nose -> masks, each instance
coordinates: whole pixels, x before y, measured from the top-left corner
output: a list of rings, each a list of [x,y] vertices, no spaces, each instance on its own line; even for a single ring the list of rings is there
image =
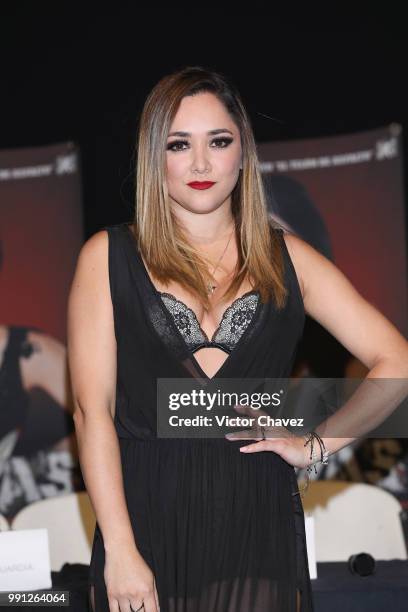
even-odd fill
[[[193,153],[192,160],[192,168],[193,172],[197,172],[201,173],[204,172],[208,172],[209,168],[209,161],[207,156],[206,151],[205,145],[201,146],[197,146],[192,149]]]

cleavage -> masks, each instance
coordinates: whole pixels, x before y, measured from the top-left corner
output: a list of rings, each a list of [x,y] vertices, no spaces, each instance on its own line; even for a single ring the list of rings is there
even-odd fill
[[[145,271],[150,280],[152,286],[158,294],[165,293],[169,293],[186,306],[192,310],[202,331],[206,334],[209,340],[213,339],[214,335],[218,328],[228,307],[244,294],[254,289],[247,279],[242,283],[237,296],[228,304],[219,301],[217,305],[218,316],[214,319],[214,313],[207,313],[199,301],[177,284],[171,281],[168,285],[161,284],[157,281],[153,281],[152,277],[142,256],[141,257]],[[211,378],[220,370],[223,365],[231,356],[217,346],[212,347],[203,347],[195,351],[193,357],[207,376]],[[209,319],[211,327],[208,326],[207,319]],[[220,292],[226,288],[219,287]]]
[[[186,292],[180,295],[181,291],[177,288],[174,292],[170,290],[170,284],[166,291],[157,290],[159,295],[165,293],[170,294],[186,307],[191,310],[193,316],[202,333],[206,335],[209,341],[213,341],[223,321],[228,308],[242,297],[247,291],[240,291],[239,295],[231,303],[226,305],[221,301],[217,306],[220,314],[218,316],[219,320],[215,321],[213,313],[207,313],[199,301],[195,300],[195,306],[198,301],[199,313],[204,313],[204,317],[201,321],[197,316],[195,308],[192,308],[191,297],[188,293],[188,299],[185,298]],[[230,353],[217,346],[206,346],[194,350],[193,357],[207,377],[212,378],[221,368],[230,357]],[[211,329],[204,322],[210,319]],[[252,292],[251,288],[247,290]]]
[[[195,300],[193,306],[191,303],[191,296],[184,291],[182,296],[180,295],[181,291],[177,288],[175,293],[170,287],[162,290],[156,289],[160,295],[168,294],[180,302],[191,311],[202,333],[206,336],[209,341],[213,341],[215,335],[224,319],[227,310],[244,295],[249,291],[252,291],[252,287],[243,291],[241,287],[238,297],[234,298],[231,303],[226,305],[222,302],[219,302],[216,307],[219,312],[216,320],[213,313],[207,313],[199,301]],[[207,318],[210,322],[211,328],[208,330],[208,325],[203,323]],[[197,316],[197,309],[201,316],[202,317]]]
[[[252,290],[236,298],[224,311],[219,324],[210,340],[205,332],[200,326],[194,311],[179,300],[167,292],[160,292],[163,299],[181,334],[194,354],[205,348],[220,348],[223,354],[227,353],[227,358],[238,345],[246,329],[251,322],[257,308],[259,293]],[[214,353],[209,357],[211,367]],[[198,362],[202,370],[206,370]],[[224,362],[222,360],[220,369]]]

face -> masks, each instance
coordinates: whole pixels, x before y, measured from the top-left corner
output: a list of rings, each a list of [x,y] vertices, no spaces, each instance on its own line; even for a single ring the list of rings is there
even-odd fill
[[[238,180],[242,158],[241,142],[239,130],[223,105],[214,94],[206,92],[183,98],[177,113],[170,127],[166,153],[167,163],[167,185],[172,207],[178,205],[194,213],[208,213],[224,204],[230,205],[231,193]],[[205,189],[197,189],[188,184],[193,182],[211,182],[215,184]],[[173,134],[180,131],[184,134]]]

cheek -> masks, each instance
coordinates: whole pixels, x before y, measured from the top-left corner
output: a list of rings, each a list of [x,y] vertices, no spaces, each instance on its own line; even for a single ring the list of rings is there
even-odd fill
[[[220,161],[219,169],[226,175],[235,174],[239,168],[240,162],[240,155],[237,155],[236,152],[231,152],[231,155],[225,155]]]
[[[166,168],[168,181],[172,181],[174,179],[181,177],[185,171],[185,165],[180,159],[173,157],[167,157],[167,166]]]
[[[226,180],[229,183],[236,180],[236,179],[239,174],[239,161],[234,160],[227,164],[224,164],[221,172],[220,173]]]

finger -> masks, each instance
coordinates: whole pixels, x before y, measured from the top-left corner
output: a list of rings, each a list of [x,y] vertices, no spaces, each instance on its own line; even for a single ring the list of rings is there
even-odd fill
[[[153,593],[150,595],[145,597],[144,602],[144,608],[139,612],[158,612],[158,607],[157,607],[155,595]]]
[[[230,440],[235,439],[249,439],[250,434],[252,430],[248,429],[250,430],[243,430],[236,432],[231,432],[226,434],[225,437]]]
[[[119,603],[117,599],[112,597],[110,597],[109,599],[108,597],[109,608],[109,612],[120,612]]]
[[[234,440],[257,439],[262,439],[261,431],[257,428],[253,428],[251,429],[244,430],[237,432],[232,432],[225,434],[225,438],[229,440]]]
[[[270,451],[275,452],[279,454],[282,449],[282,440],[261,440],[261,441],[251,444],[240,447],[240,452],[247,453],[265,451]]]
[[[160,612],[160,608],[159,601],[158,593],[155,579],[154,582],[154,592],[156,603],[157,608],[158,612]]]
[[[266,450],[268,450],[267,444],[266,440],[261,440],[261,441],[251,444],[240,447],[240,452],[247,453],[258,452]]]
[[[144,602],[140,600],[140,598],[135,599],[131,598],[129,602],[129,608],[123,608],[123,610],[126,610],[126,612],[136,612],[136,611],[141,612],[145,612],[145,609],[141,606]],[[121,612],[123,611],[121,607]]]
[[[139,606],[133,606],[133,603],[131,608],[131,601],[127,598],[123,597],[118,600],[119,602],[119,608],[120,612],[131,612],[132,607],[134,609],[132,610],[136,610],[140,607],[141,603]],[[139,611],[143,612],[143,610]]]

